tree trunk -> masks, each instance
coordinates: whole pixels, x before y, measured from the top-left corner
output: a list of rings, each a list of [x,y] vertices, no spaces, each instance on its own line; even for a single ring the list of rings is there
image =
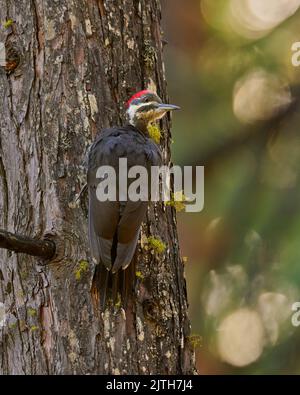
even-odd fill
[[[47,237],[56,243],[56,256],[46,263],[38,258],[0,248],[0,374],[188,374],[194,372],[193,352],[189,340],[189,325],[183,264],[180,258],[174,210],[159,203],[149,209],[142,235],[158,237],[168,246],[164,252],[158,254],[140,242],[136,270],[135,296],[125,310],[119,305],[112,306],[101,313],[99,309],[99,293],[94,279],[95,265],[90,259],[87,236],[87,207],[85,201],[76,206],[72,203],[85,181],[83,162],[87,147],[101,128],[125,123],[124,102],[136,91],[151,86],[166,100],[166,85],[163,66],[159,0],[20,0],[16,2],[0,0],[0,21],[14,20],[13,24],[7,23],[0,29],[0,40],[17,53],[20,60],[18,68],[0,69],[1,114],[0,167],[0,227],[10,232],[41,239]],[[170,159],[170,144],[169,119],[163,122],[162,146],[166,164]]]

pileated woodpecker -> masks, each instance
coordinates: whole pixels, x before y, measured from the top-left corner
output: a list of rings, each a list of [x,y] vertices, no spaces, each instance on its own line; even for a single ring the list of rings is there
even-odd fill
[[[102,284],[99,289],[105,294],[108,286],[113,287],[115,282],[120,280],[120,276],[133,260],[140,232],[140,228],[148,207],[148,201],[131,201],[129,196],[126,201],[99,201],[96,192],[99,181],[97,177],[97,169],[102,166],[111,166],[115,171],[117,176],[116,185],[119,185],[119,158],[127,158],[128,168],[138,165],[150,170],[151,166],[159,166],[161,162],[161,152],[159,147],[150,137],[148,131],[148,125],[162,118],[168,111],[180,109],[179,107],[163,103],[158,95],[148,90],[143,90],[131,97],[127,104],[128,124],[122,127],[113,127],[102,131],[98,136],[90,149],[88,157],[88,174],[87,181],[89,193],[89,236],[91,252],[94,261],[100,265],[100,280]],[[105,295],[103,295],[102,306],[105,302]],[[115,288],[119,290],[120,286],[115,284]]]

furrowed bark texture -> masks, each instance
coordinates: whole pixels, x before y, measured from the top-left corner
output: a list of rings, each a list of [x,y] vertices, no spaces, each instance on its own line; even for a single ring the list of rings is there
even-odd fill
[[[189,326],[183,265],[179,253],[175,214],[171,207],[163,208],[162,203],[150,208],[143,229],[143,235],[160,237],[167,247],[163,254],[156,254],[141,243],[139,248],[134,299],[124,311],[118,304],[100,314],[99,309],[99,294],[94,281],[95,264],[90,260],[87,236],[87,211],[85,201],[75,208],[72,202],[86,179],[82,164],[87,147],[101,128],[125,123],[124,103],[135,91],[151,86],[166,100],[166,86],[163,68],[159,1],[155,0],[72,0],[0,0],[0,21],[14,20],[14,25],[0,30],[0,40],[18,49],[21,61],[17,69],[10,73],[0,70],[1,113],[0,168],[0,228],[11,232],[36,238],[49,238],[55,241],[57,247],[55,259],[45,266],[37,258],[0,249],[0,374],[186,374],[194,372],[193,354],[189,342]],[[170,161],[170,145],[169,119],[163,123],[164,135],[162,141],[165,163]]]

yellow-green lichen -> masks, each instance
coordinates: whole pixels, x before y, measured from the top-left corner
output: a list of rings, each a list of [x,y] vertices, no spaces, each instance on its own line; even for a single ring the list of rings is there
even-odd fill
[[[89,263],[87,261],[83,260],[81,260],[74,271],[76,280],[78,280],[79,281],[84,273],[88,270]]]
[[[142,281],[144,278],[144,277],[142,273],[140,272],[142,271],[136,271],[136,273],[135,273],[137,278],[141,279]]]
[[[17,326],[17,322],[13,322],[15,323],[12,323],[8,325],[9,329],[15,329]]]
[[[178,191],[174,193],[171,193],[171,199],[170,201],[166,201],[165,204],[166,206],[170,206],[175,208],[177,212],[183,211],[185,209],[186,203],[188,200],[184,194],[183,191]]]
[[[154,124],[149,124],[147,129],[150,137],[156,144],[160,144],[161,136],[161,131],[158,125]]]
[[[28,307],[27,312],[30,317],[32,317],[36,316],[37,312],[36,310],[32,308],[29,308]]]
[[[116,309],[117,308],[120,308],[122,303],[121,298],[121,296],[119,292],[117,295],[117,300],[114,305]]]
[[[20,274],[20,276],[22,280],[26,280],[27,279],[29,274],[28,271],[24,270],[22,270]]]
[[[187,340],[189,344],[190,344],[193,349],[195,349],[202,346],[202,336],[195,334],[187,337]]]
[[[147,238],[148,248],[154,252],[160,254],[164,252],[166,248],[166,244],[162,242],[162,240],[158,238],[156,238],[152,236],[151,236]]]
[[[3,27],[6,29],[10,27],[13,23],[13,20],[11,19],[6,20],[3,24]]]
[[[35,331],[39,329],[39,327],[35,325],[34,325],[30,327],[30,331],[34,332]]]

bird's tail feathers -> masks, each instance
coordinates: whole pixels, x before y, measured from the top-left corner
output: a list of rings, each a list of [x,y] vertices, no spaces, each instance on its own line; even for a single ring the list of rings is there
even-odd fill
[[[135,282],[135,258],[126,270],[120,270],[116,273],[113,273],[107,270],[104,265],[100,264],[96,266],[94,278],[93,283],[93,287],[97,288],[97,292],[99,296],[99,305],[102,312],[109,306],[117,308],[123,307],[125,310],[128,304],[128,303],[133,295],[133,291]]]
[[[138,231],[136,235],[133,240],[129,243],[125,244],[119,243],[117,245],[116,259],[115,259],[113,264],[112,271],[113,273],[117,273],[120,268],[121,270],[121,267],[124,271],[130,264],[131,263],[136,250],[137,245],[140,232]]]

